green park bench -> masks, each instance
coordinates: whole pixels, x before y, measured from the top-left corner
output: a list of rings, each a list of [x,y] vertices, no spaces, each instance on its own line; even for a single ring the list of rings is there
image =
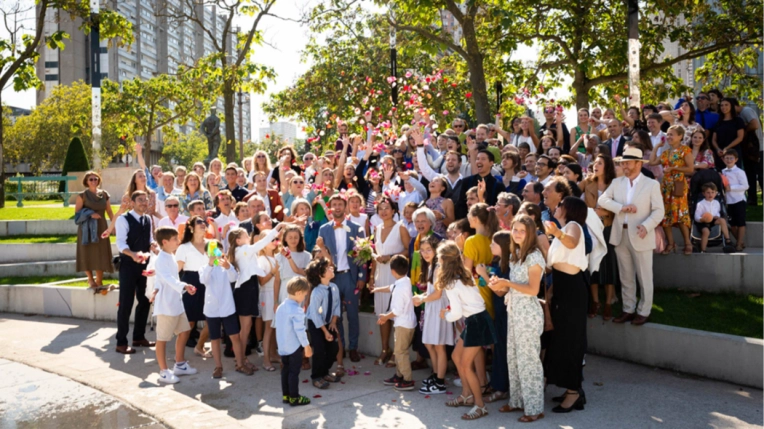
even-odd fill
[[[70,196],[76,194],[69,191],[68,182],[77,179],[75,176],[53,176],[31,177],[18,176],[7,179],[11,182],[16,182],[16,192],[8,192],[17,199],[17,207],[23,207],[23,201],[24,197],[30,196],[34,197],[43,196],[60,195],[63,199],[64,207],[68,207]],[[59,183],[64,181],[64,191],[59,193]]]

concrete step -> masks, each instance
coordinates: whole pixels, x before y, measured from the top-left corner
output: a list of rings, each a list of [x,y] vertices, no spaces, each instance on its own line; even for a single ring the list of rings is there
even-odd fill
[[[760,222],[747,222],[746,228],[745,243],[747,247],[758,248],[764,247],[764,223]],[[675,243],[683,243],[684,241],[679,228],[671,228]]]
[[[33,244],[9,244],[0,246],[0,264],[19,262],[33,262],[60,261],[76,259],[76,243],[35,243]],[[118,252],[116,244],[112,244],[112,254],[117,256]]]
[[[656,287],[671,289],[684,289],[711,292],[730,292],[760,296],[764,296],[764,291],[762,263],[763,248],[755,248],[747,247],[743,253],[723,254],[719,248],[709,248],[709,253],[686,255],[682,254],[680,249],[678,254],[660,255],[654,255],[654,282]]]
[[[0,264],[0,277],[26,277],[49,276],[73,276],[77,275],[76,266],[76,261],[72,259],[67,260],[59,260],[36,262],[24,262],[4,263]],[[105,277],[112,278],[117,278],[119,273],[105,273]]]
[[[78,226],[72,220],[58,220],[54,221],[48,220],[35,220],[23,221],[0,221],[0,237],[5,236],[32,235],[76,235]]]

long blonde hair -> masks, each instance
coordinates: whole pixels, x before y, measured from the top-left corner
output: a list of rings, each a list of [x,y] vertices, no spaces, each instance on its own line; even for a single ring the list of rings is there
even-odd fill
[[[262,171],[268,174],[272,170],[270,162],[270,158],[266,152],[262,150],[255,151],[253,158],[253,171]],[[260,166],[257,160],[257,155],[261,154],[265,156],[265,160],[264,169],[260,167]]]
[[[444,290],[453,288],[455,281],[460,280],[464,284],[468,286],[474,286],[472,275],[464,266],[459,248],[454,241],[444,241],[437,249],[438,266],[439,268],[434,283],[436,290]]]

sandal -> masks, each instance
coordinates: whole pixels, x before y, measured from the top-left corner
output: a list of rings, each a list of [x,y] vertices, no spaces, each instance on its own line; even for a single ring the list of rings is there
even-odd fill
[[[481,387],[481,396],[486,396],[491,394],[494,393],[494,389],[489,385],[491,384],[487,384]]]
[[[263,369],[266,370],[268,372],[272,372],[276,371],[276,368],[272,366],[265,366],[264,364]]]
[[[310,370],[311,368],[310,360],[308,358],[304,358],[302,364],[301,370]]]
[[[235,371],[246,375],[249,376],[250,376],[254,374],[254,371],[249,367],[245,365],[246,366],[237,367],[236,366]]]
[[[499,408],[499,412],[502,413],[521,412],[525,411],[524,410],[523,408],[514,408],[509,405],[510,404],[506,404]]]
[[[509,395],[508,392],[495,391],[486,396],[484,396],[483,399],[485,403],[491,403],[507,399]]]
[[[195,348],[194,349],[194,354],[199,356],[203,358],[212,358],[213,356],[210,351],[206,350],[200,351],[199,349]]]
[[[250,368],[254,372],[258,371],[259,369],[253,364],[246,360],[245,359],[244,364],[245,366]]]
[[[391,359],[385,364],[385,368],[394,368],[398,365],[397,364],[395,360],[396,359]],[[412,369],[413,371],[413,368]]]
[[[389,357],[387,356],[388,352],[388,350],[382,350],[382,353],[379,358],[376,359],[373,364],[376,366],[386,364],[388,360],[389,362]]]
[[[289,398],[289,404],[292,406],[300,406],[307,405],[311,403],[310,399],[304,396],[300,396],[296,398]]]
[[[684,248],[684,255],[691,255],[693,252],[693,247],[690,243],[690,245],[686,245]]]
[[[333,375],[330,374],[323,377],[323,380],[328,381],[326,382],[336,383],[341,381],[341,377],[334,375]]]
[[[346,375],[345,368],[344,370],[344,365],[337,365],[337,371],[335,372],[335,376],[342,377]]]
[[[323,390],[328,389],[329,385],[330,384],[326,381],[322,379],[315,379],[312,384],[315,387]]]
[[[222,378],[223,368],[221,367],[215,367],[212,374],[212,378],[217,379],[218,379]]]
[[[446,402],[445,405],[449,407],[473,406],[475,404],[471,403],[466,402],[474,397],[471,395],[465,397],[462,395],[459,396],[459,397]]]
[[[533,416],[524,415],[517,420],[524,423],[534,422],[540,419],[544,418],[544,414],[540,412],[540,414]]]
[[[674,253],[676,249],[676,243],[670,243],[672,244],[668,244],[665,249],[660,253],[663,255],[667,255],[671,253]]]
[[[479,407],[475,404],[470,411],[462,416],[462,420],[476,420],[485,416],[489,414],[486,407]]]

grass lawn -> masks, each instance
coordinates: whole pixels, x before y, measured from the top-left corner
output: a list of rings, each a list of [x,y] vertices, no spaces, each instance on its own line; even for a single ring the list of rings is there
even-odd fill
[[[6,207],[0,210],[0,221],[17,220],[65,220],[74,219],[74,205],[66,208],[62,207],[25,207],[21,208],[15,207],[15,203],[6,201]],[[112,207],[114,214],[120,207],[114,205]]]
[[[650,322],[679,327],[763,339],[764,335],[764,329],[762,313],[764,306],[764,298],[751,295],[742,295],[727,293],[699,293],[687,291],[656,289],[654,293],[654,300],[650,318]],[[613,313],[617,318],[621,313],[621,303],[613,304]]]
[[[61,276],[38,276],[36,277],[10,277],[0,278],[0,285],[34,284],[44,284],[66,280],[77,278],[81,278],[83,277]],[[65,284],[64,286],[79,287],[88,287],[87,280],[75,282]],[[109,279],[104,279],[104,282],[107,283]]]
[[[748,205],[746,212],[746,221],[753,222],[762,222],[764,219],[764,210],[762,204],[762,191],[757,194],[758,205],[754,207]]]
[[[31,244],[48,243],[52,244],[67,243],[76,243],[77,239],[76,235],[43,236],[35,236],[22,235],[18,236],[0,237],[0,244]],[[113,234],[110,238],[111,243],[116,243],[116,236]]]

